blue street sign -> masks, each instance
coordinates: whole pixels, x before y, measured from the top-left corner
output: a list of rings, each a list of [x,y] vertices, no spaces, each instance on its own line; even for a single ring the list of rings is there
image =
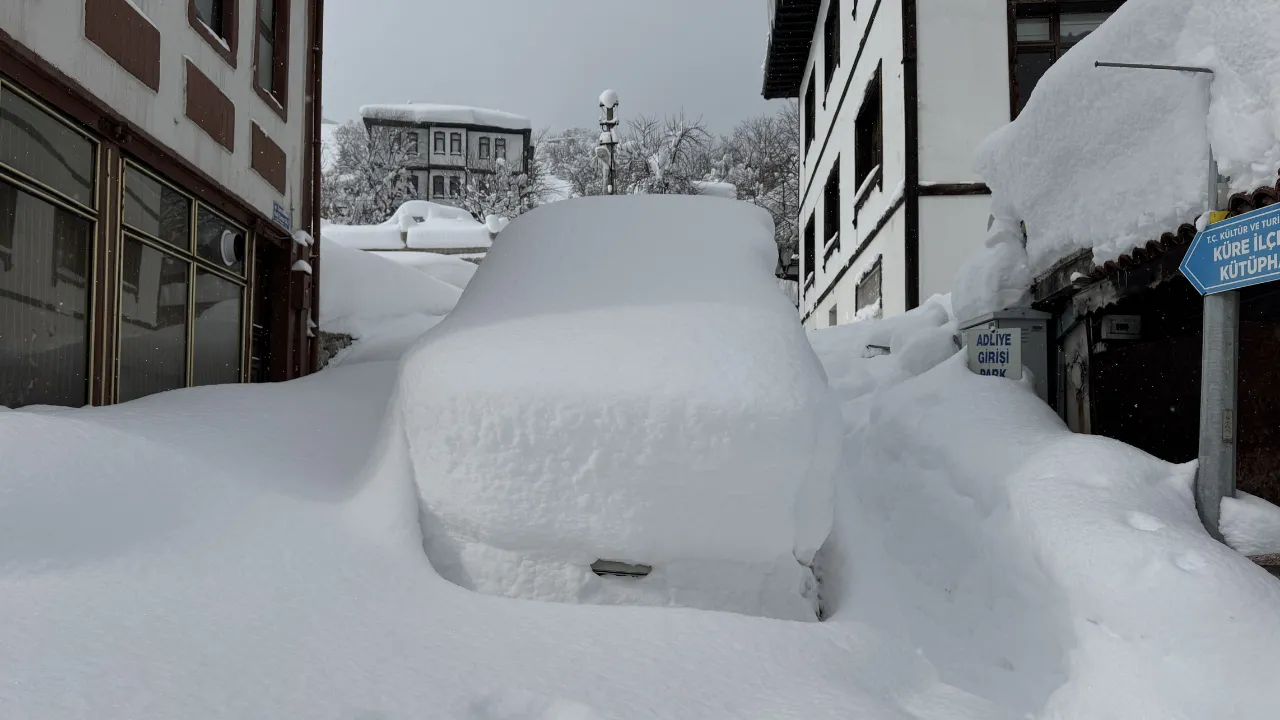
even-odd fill
[[[1258,284],[1280,280],[1280,203],[1212,225],[1198,233],[1188,250],[1180,267],[1182,273],[1202,295],[1214,294]]]

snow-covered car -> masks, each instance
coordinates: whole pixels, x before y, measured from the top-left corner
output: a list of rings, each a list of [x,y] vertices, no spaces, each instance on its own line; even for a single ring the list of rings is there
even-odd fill
[[[818,608],[812,562],[831,527],[832,476],[839,457],[841,419],[821,368],[792,307],[775,282],[776,253],[771,216],[748,203],[708,197],[636,196],[577,199],[542,207],[517,219],[503,232],[451,315],[404,358],[399,400],[422,508],[426,548],[436,570],[453,582],[481,592],[542,600],[689,606],[792,619],[814,619]]]

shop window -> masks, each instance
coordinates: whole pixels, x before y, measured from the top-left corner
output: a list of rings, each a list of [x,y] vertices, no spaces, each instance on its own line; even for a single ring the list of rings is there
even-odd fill
[[[246,258],[249,252],[246,230],[144,169],[129,163],[126,170],[123,249],[120,274],[121,290],[118,400],[125,401],[186,386],[241,382],[243,378],[245,305],[247,301]]]
[[[481,137],[478,142],[478,149],[479,159],[484,160],[490,159],[491,151],[491,144],[490,139],[486,137]]]
[[[1016,117],[1026,105],[1039,81],[1053,64],[1075,45],[1103,24],[1123,2],[1123,0],[1095,0],[1087,2],[1073,2],[1066,0],[1039,0],[1035,2],[1018,2],[1015,9],[1013,34],[1015,41],[1015,51],[1013,59],[1011,97],[1012,113]]]
[[[861,107],[855,119],[855,183],[860,190],[866,180],[883,163],[883,116],[882,67],[878,67],[865,93]]]
[[[57,192],[73,202],[88,208],[95,208],[96,143],[5,84],[0,90],[0,164]]]
[[[81,406],[89,400],[90,271],[97,216],[96,177],[97,143],[71,124],[6,83],[0,82],[0,406],[17,407],[34,404]]]
[[[15,407],[36,404],[82,406],[88,401],[88,339],[89,335],[87,279],[94,227],[93,220],[48,201],[16,185],[0,179],[0,245],[7,249],[8,260],[0,263],[0,406]],[[59,277],[76,277],[80,282],[59,282]]]

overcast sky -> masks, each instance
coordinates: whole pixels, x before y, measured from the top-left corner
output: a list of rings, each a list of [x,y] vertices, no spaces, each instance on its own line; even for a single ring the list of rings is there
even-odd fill
[[[623,117],[680,112],[704,118],[712,131],[727,132],[741,119],[779,108],[761,98],[761,68],[767,33],[765,0],[325,0],[324,116],[337,122],[356,118],[361,104],[415,102],[472,105],[529,115],[535,128],[589,126],[596,122],[598,97],[609,86],[619,93]]]

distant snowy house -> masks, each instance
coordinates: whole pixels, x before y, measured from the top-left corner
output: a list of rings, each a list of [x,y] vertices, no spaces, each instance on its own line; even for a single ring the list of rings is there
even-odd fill
[[[802,116],[801,227],[802,317],[810,328],[848,322],[880,303],[884,315],[896,315],[917,306],[932,294],[949,292],[956,267],[984,241],[990,212],[989,190],[973,170],[973,154],[981,140],[1016,115],[1048,67],[1122,5],[1122,0],[908,0],[881,2],[846,0],[769,0],[770,36],[764,68],[764,97],[800,99]]]
[[[534,151],[531,142],[532,124],[528,118],[501,111],[459,106],[425,104],[367,105],[360,109],[366,128],[383,128],[398,133],[408,150],[410,159],[407,165],[420,198],[445,202],[458,197],[474,175],[494,172],[501,162],[516,172],[526,172]]]

